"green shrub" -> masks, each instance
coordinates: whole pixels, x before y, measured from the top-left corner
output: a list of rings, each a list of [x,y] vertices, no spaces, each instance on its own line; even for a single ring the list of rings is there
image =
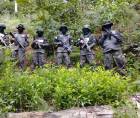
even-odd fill
[[[46,65],[45,68],[36,69],[34,72],[31,72],[27,69],[26,71],[22,72],[16,69],[14,64],[8,57],[3,63],[0,67],[0,77],[1,75],[0,84],[0,112],[8,112],[15,111],[13,112],[25,111],[40,110],[44,108],[44,105],[54,106],[57,109],[64,109],[74,107],[94,105],[99,104],[97,105],[104,104],[113,104],[117,102],[124,101],[124,100],[128,94],[127,92],[130,90],[128,82],[129,79],[122,77],[116,73],[112,71],[106,71],[100,67],[97,68],[93,71],[87,67],[81,69],[78,64],[76,68],[68,69],[61,67],[56,67],[52,65]],[[8,50],[4,52],[7,56],[11,54]],[[134,84],[135,90],[136,88]]]
[[[45,102],[43,100],[43,95],[45,87],[46,84],[44,79],[38,76],[37,78],[34,78],[34,75],[27,77],[30,75],[23,73],[25,74],[18,73],[20,74],[15,74],[17,75],[13,78],[5,78],[5,79],[0,81],[0,109],[1,107],[0,111],[3,112],[12,111],[16,112],[21,111],[25,111],[38,110],[40,105]]]
[[[128,93],[127,93],[129,89],[128,86],[128,80],[126,80],[117,74],[110,71],[106,71],[100,67],[95,70],[94,72],[86,68],[81,69],[78,67],[70,69],[69,70],[63,67],[55,67],[51,65],[46,65],[46,67],[42,69],[37,69],[33,72],[29,72],[28,70],[24,72],[19,72],[18,70],[12,71],[12,66],[8,66],[7,70],[4,70],[5,74],[3,74],[3,79],[0,80],[0,112],[8,112],[15,111],[13,112],[26,111],[39,110],[43,109],[44,105],[54,106],[57,109],[64,109],[73,107],[77,107],[93,105],[98,104],[98,105],[103,104],[111,104],[117,101],[124,101],[124,99]]]
[[[63,109],[69,108],[77,106],[83,106],[99,104],[109,104],[114,102],[117,100],[121,100],[124,93],[127,89],[127,86],[128,84],[126,80],[121,80],[121,78],[119,75],[115,74],[113,76],[112,72],[106,71],[101,68],[98,68],[95,72],[89,71],[89,70],[85,68],[81,70],[82,69],[75,69],[69,70],[69,71],[63,68],[61,70],[60,68],[56,74],[55,72],[55,75],[56,81],[54,91],[55,91],[53,95],[54,103],[56,106],[56,108]]]
[[[14,12],[14,2],[6,1],[2,2],[1,0],[0,3],[0,7],[1,5],[0,10],[0,14],[7,14],[8,13],[13,14]]]

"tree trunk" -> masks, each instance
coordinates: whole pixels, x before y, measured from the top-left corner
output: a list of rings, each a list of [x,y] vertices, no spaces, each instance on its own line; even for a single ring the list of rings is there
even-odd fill
[[[15,13],[19,12],[18,11],[18,5],[16,0],[15,1]]]

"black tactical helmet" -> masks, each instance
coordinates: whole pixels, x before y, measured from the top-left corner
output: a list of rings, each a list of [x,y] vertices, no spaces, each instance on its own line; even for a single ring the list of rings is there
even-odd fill
[[[20,24],[15,28],[19,29],[23,29],[24,31],[25,28],[23,24]]]
[[[110,21],[106,21],[102,26],[102,31],[106,31],[104,30],[109,28],[110,29],[113,25],[114,24]]]
[[[6,25],[2,23],[0,23],[0,28],[5,29],[6,29]]]
[[[38,37],[42,37],[44,33],[44,32],[43,28],[40,27],[36,29],[36,33]]]
[[[83,26],[82,31],[84,35],[88,35],[91,31],[91,30],[90,26],[86,24],[86,25]]]
[[[106,21],[102,26],[103,27],[109,26],[108,27],[110,26],[111,28],[113,25],[114,24],[110,21]]]
[[[64,25],[62,25],[59,29],[59,31],[62,31],[64,28],[67,32],[68,31],[68,27]]]

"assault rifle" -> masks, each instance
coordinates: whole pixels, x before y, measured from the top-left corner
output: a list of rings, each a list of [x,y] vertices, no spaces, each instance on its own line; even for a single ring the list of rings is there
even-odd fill
[[[88,37],[87,42],[82,38],[80,38],[80,42],[82,39],[83,43],[82,47],[83,49],[86,45],[87,50],[90,51],[91,51],[91,49],[88,44],[89,39]]]
[[[43,43],[43,40],[35,40],[35,42],[38,46],[40,50],[42,47],[41,48],[41,43]]]
[[[120,39],[111,32],[109,31],[105,28],[104,27],[104,31],[107,32],[108,36],[109,34],[109,38],[111,41],[111,36],[112,36],[118,40],[118,41],[122,40]]]
[[[64,49],[66,49],[68,53],[71,53],[72,51],[71,46],[68,47],[66,46],[65,45],[62,41],[57,39],[57,42],[61,42],[62,45]]]
[[[15,38],[19,45],[24,49],[25,49],[25,48],[18,39],[17,40],[12,32],[8,33],[14,38]]]

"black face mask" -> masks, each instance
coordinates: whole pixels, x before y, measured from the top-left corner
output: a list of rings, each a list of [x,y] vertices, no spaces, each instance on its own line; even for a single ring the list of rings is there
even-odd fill
[[[63,28],[61,31],[61,32],[64,36],[67,32],[67,29]]]
[[[106,31],[110,31],[111,30],[111,26],[105,26],[101,28],[103,29],[101,30]]]
[[[21,33],[23,33],[24,29],[22,28],[18,28],[18,32]]]
[[[88,35],[91,31],[87,28],[83,28],[83,30],[82,30],[84,35]]]
[[[37,35],[38,37],[42,37],[44,33],[44,32],[41,31],[37,31]]]
[[[0,28],[0,33],[4,33],[4,28]]]

